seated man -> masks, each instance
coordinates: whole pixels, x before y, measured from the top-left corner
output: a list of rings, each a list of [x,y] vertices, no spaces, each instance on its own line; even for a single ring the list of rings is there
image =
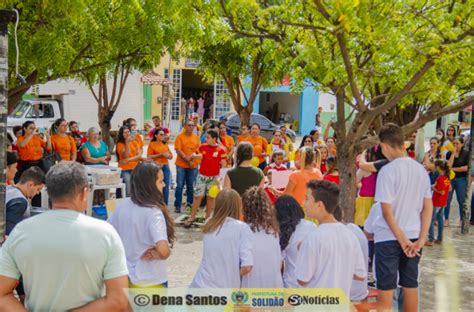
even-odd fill
[[[110,224],[84,215],[88,202],[89,188],[86,170],[84,166],[76,162],[63,161],[51,168],[46,177],[46,185],[53,209],[47,212],[20,222],[11,233],[3,246],[0,255],[0,310],[25,311],[25,307],[15,298],[13,291],[21,274],[26,294],[26,310],[43,311],[119,311],[128,308],[127,296],[123,289],[128,287],[127,270],[124,248],[118,234]]]

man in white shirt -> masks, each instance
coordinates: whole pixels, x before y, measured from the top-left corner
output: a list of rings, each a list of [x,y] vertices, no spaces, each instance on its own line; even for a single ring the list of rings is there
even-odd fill
[[[375,264],[377,279],[377,286],[379,290],[378,303],[378,310],[383,311],[391,309],[392,303],[393,290],[397,288],[397,276],[399,276],[398,283],[403,289],[404,307],[406,311],[416,311],[418,304],[418,268],[422,248],[425,242],[430,224],[432,215],[431,187],[429,178],[423,166],[407,156],[404,146],[404,136],[401,128],[394,124],[387,124],[380,130],[379,137],[383,154],[391,161],[378,173],[375,200],[381,203],[383,219],[379,217],[380,234],[375,245]]]
[[[310,288],[341,288],[349,298],[353,279],[364,281],[367,274],[367,269],[365,265],[360,245],[355,235],[343,224],[337,221],[335,216],[342,215],[338,204],[339,190],[336,184],[326,181],[319,181],[313,180],[309,182],[305,202],[305,210],[308,218],[316,218],[319,222],[319,226],[305,237],[301,245],[296,266],[296,277],[300,286]]]
[[[49,197],[52,203],[52,210],[25,220],[17,224],[3,246],[0,256],[0,310],[25,311],[25,309],[15,297],[13,291],[21,274],[26,294],[26,311],[64,311],[68,310],[81,311],[119,311],[128,307],[127,297],[123,289],[128,287],[126,259],[122,243],[118,235],[111,225],[103,221],[91,218],[82,213],[87,209],[89,189],[85,167],[77,162],[63,161],[51,168],[46,177],[46,184]]]

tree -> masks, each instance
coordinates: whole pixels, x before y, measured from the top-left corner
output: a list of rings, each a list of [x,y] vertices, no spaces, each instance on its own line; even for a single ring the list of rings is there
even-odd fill
[[[103,0],[94,2],[89,5],[83,16],[84,27],[95,30],[90,35],[82,38],[79,46],[87,47],[84,53],[77,61],[80,67],[88,68],[96,64],[104,65],[82,72],[76,76],[87,84],[98,104],[98,118],[102,133],[112,150],[114,144],[110,139],[111,120],[118,107],[127,79],[133,70],[147,70],[158,64],[165,50],[173,51],[180,23],[175,23],[180,11],[171,1],[126,1],[112,2]],[[113,83],[106,83],[109,79]]]
[[[78,47],[79,38],[84,37],[88,33],[96,31],[85,26],[82,22],[82,15],[89,1],[81,0],[69,1],[67,6],[63,1],[43,1],[27,0],[23,1],[13,0],[6,0],[5,7],[12,7],[18,10],[20,18],[17,31],[18,43],[20,51],[19,60],[19,72],[25,76],[25,84],[16,79],[15,62],[10,61],[9,71],[10,87],[8,91],[8,109],[10,113],[32,85],[69,77],[99,66],[104,64],[91,64],[87,67],[81,68],[77,62],[86,51],[88,46]],[[11,38],[9,42],[9,59],[14,61],[17,57],[15,48],[14,31],[14,25],[10,24],[9,31]]]
[[[9,93],[11,110],[31,85],[61,78],[75,78],[87,84],[98,104],[98,120],[105,140],[111,148],[110,131],[110,122],[118,106],[129,75],[132,71],[150,69],[159,62],[166,48],[173,52],[179,27],[182,23],[179,18],[184,9],[172,1],[164,1],[142,0],[138,1],[75,0],[65,7],[62,1],[9,1],[20,10],[20,21],[18,36],[21,49],[20,72],[27,73],[27,84],[17,84]],[[11,65],[10,76],[14,77],[14,69]]]
[[[368,129],[393,109],[410,107],[417,99],[422,107],[430,108],[419,113],[417,118],[402,127],[405,133],[410,133],[427,123],[444,115],[458,111],[472,104],[474,100],[473,95],[464,95],[466,87],[471,90],[473,78],[472,37],[474,33],[472,17],[473,1],[460,1],[440,2],[429,0],[421,2],[415,1],[386,1],[382,0],[364,1],[347,0],[331,1],[290,1],[285,2],[271,1],[255,1],[250,4],[239,1],[225,1],[226,17],[234,33],[253,38],[262,38],[275,41],[281,49],[292,55],[290,62],[292,78],[301,85],[305,78],[311,78],[324,90],[332,92],[336,98],[337,120],[334,125],[337,137],[338,163],[341,180],[341,196],[340,203],[345,213],[345,219],[351,221],[353,217],[356,193],[355,168],[354,163],[358,154],[378,140],[368,134]],[[344,109],[348,104],[352,111],[347,117]],[[251,16],[251,18],[236,20],[237,15]],[[346,123],[352,117],[352,124]]]
[[[233,22],[222,17],[227,15],[225,3],[220,0],[219,4],[212,2],[193,6],[196,16],[195,20],[196,26],[192,28],[193,36],[192,44],[188,47],[191,57],[199,61],[198,69],[208,80],[223,79],[228,89],[231,100],[235,109],[239,115],[242,124],[249,124],[254,102],[261,88],[271,86],[275,81],[279,81],[285,73],[284,69],[286,64],[282,56],[277,49],[274,41],[261,38],[252,38],[232,33],[232,27],[228,24]],[[247,86],[249,91],[245,92]]]

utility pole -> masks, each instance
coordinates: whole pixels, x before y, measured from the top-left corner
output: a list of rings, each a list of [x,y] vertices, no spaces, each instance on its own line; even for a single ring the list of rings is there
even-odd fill
[[[0,244],[3,244],[5,235],[6,223],[6,212],[5,201],[6,181],[5,171],[6,165],[6,154],[7,128],[8,100],[8,23],[12,22],[16,20],[15,12],[11,10],[0,9],[0,162],[2,170],[0,172]]]

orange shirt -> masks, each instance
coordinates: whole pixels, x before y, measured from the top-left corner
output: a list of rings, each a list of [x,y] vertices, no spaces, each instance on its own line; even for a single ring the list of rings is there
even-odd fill
[[[128,170],[132,170],[138,165],[139,161],[131,161],[124,164],[119,163],[119,167],[124,171]],[[137,156],[139,148],[136,142],[137,141],[133,141],[131,142],[130,143],[130,155],[126,158],[129,158]],[[126,147],[124,143],[118,143],[116,147],[119,162],[125,158],[122,156],[124,152]]]
[[[237,139],[238,143],[243,142],[250,142],[249,137],[251,136],[247,135],[240,135],[236,137],[238,138]]]
[[[235,144],[234,139],[233,140],[232,136],[226,135],[225,136],[221,136],[221,140],[223,145],[225,146],[227,153],[228,156]]]
[[[195,134],[187,135],[185,133],[181,133],[176,137],[175,144],[175,150],[182,151],[185,155],[189,156],[195,153],[198,149],[200,145],[200,141],[199,137]],[[188,162],[178,155],[176,161],[176,165],[183,168],[191,168]],[[197,167],[197,161],[193,161],[193,168]]]
[[[266,139],[261,136],[256,137],[250,136],[247,140],[253,145],[254,149],[254,156],[256,156],[259,158],[259,162],[262,163],[265,161],[265,157],[259,155],[263,152],[267,152],[267,147],[268,143]]]
[[[148,147],[147,154],[148,156],[160,154],[167,152],[171,155],[171,152],[168,145],[158,141],[151,141]],[[163,165],[167,165],[170,163],[169,162],[168,158],[164,157],[159,157],[154,159],[154,161],[158,164]]]
[[[25,136],[18,137],[17,144],[19,151],[19,156],[20,160],[25,161],[35,161],[40,160],[43,156],[43,150],[46,146],[46,142],[43,141],[39,135],[34,135],[27,144],[26,146],[22,147],[20,145],[21,142],[25,140]]]
[[[135,142],[136,142],[138,147],[141,148],[143,148],[144,144],[142,136],[138,133],[136,133],[135,138]]]
[[[323,176],[320,170],[316,169],[310,170],[297,170],[290,175],[289,179],[295,186],[291,194],[301,206],[303,206],[307,189],[307,183],[311,180],[323,180]]]
[[[66,136],[62,136],[58,134],[55,134],[51,136],[51,143],[54,151],[57,152],[60,156],[62,160],[71,160],[72,154],[76,154],[77,152],[77,148],[74,140],[71,136],[67,135]]]

